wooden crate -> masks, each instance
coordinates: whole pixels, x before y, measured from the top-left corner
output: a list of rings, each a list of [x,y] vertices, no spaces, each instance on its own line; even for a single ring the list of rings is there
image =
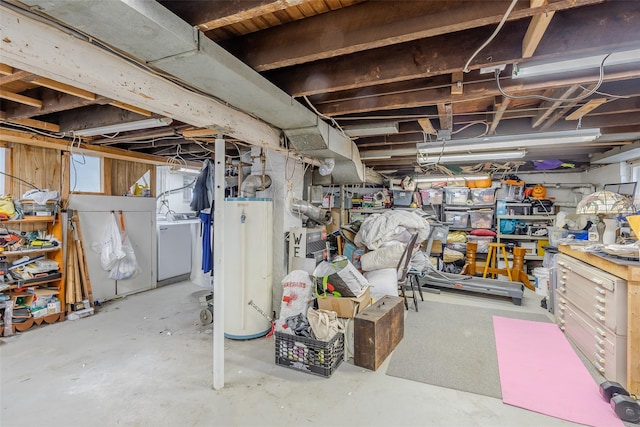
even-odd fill
[[[376,371],[402,339],[404,335],[404,307],[402,297],[385,296],[354,317],[354,365]]]

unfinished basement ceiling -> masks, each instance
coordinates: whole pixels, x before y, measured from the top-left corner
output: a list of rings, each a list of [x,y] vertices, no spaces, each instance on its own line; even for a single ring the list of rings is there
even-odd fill
[[[640,2],[591,0],[518,0],[493,39],[475,54],[494,33],[513,2],[509,1],[462,1],[258,0],[254,1],[159,1],[161,5],[194,27],[335,128],[351,135],[365,135],[366,131],[354,127],[386,127],[390,130],[368,130],[368,136],[352,136],[364,164],[386,175],[400,177],[420,170],[415,153],[418,142],[447,147],[459,139],[591,129],[599,128],[601,136],[594,141],[568,145],[558,144],[528,149],[524,158],[499,163],[519,164],[519,170],[535,169],[537,160],[556,160],[582,169],[599,153],[628,146],[640,138],[640,64],[604,65],[601,84],[598,68],[534,78],[512,79],[514,63],[524,68],[528,62],[610,53],[627,49],[640,49]],[[66,131],[155,116],[146,110],[94,93],[86,93],[21,70],[3,66],[0,78],[2,93],[1,117],[5,125],[27,123],[51,130]],[[175,119],[169,126],[120,133],[114,138],[92,137],[91,143],[162,156],[198,160],[209,156],[214,134]],[[493,69],[502,66],[498,84]],[[85,31],[96,25],[88,20]],[[428,164],[421,169],[432,170],[434,165]],[[237,145],[247,142],[231,138]],[[462,162],[468,166],[479,162]]]

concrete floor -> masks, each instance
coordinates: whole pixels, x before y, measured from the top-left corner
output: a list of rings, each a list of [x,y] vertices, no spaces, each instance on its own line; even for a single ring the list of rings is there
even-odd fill
[[[48,427],[101,426],[290,426],[311,425],[334,426],[549,426],[570,426],[575,424],[503,404],[501,400],[388,376],[384,374],[389,360],[375,373],[344,362],[329,379],[277,366],[274,362],[273,338],[263,338],[247,341],[225,341],[225,389],[212,390],[212,342],[211,325],[201,326],[199,297],[207,292],[187,281],[104,304],[94,316],[31,329],[27,332],[0,340],[1,365],[0,426],[9,427],[44,425]],[[545,313],[539,306],[539,297],[528,291],[521,307],[514,306],[509,299],[485,297],[449,291],[438,294],[425,294],[425,298],[446,302]]]

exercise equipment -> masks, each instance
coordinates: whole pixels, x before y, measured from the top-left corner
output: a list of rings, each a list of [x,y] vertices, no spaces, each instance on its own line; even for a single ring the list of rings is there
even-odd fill
[[[443,287],[460,290],[502,296],[510,297],[515,305],[521,305],[524,292],[524,284],[505,280],[490,279],[477,277],[466,275],[441,272],[431,268],[417,276],[418,281],[420,286],[427,286]],[[431,224],[431,234],[442,234],[442,226],[448,229],[448,225],[442,225],[435,222]],[[475,262],[472,268],[475,269]],[[427,251],[427,255],[431,254]]]
[[[610,381],[606,381],[600,384],[599,389],[601,395],[606,401],[610,402],[612,408],[618,417],[622,420],[627,422],[636,423],[640,422],[640,403],[632,397],[628,391],[619,383]]]

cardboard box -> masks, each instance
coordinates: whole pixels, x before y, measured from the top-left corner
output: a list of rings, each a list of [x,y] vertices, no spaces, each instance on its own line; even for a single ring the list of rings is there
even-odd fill
[[[356,315],[361,312],[371,304],[370,287],[367,287],[365,291],[361,296],[356,298],[344,297],[335,297],[331,295],[327,295],[325,298],[318,297],[318,308],[321,309],[335,311],[339,317],[346,318],[352,318]]]
[[[33,302],[34,298],[34,294],[26,292],[10,292],[10,298],[13,302],[15,307],[19,305],[22,306],[30,307]]]

